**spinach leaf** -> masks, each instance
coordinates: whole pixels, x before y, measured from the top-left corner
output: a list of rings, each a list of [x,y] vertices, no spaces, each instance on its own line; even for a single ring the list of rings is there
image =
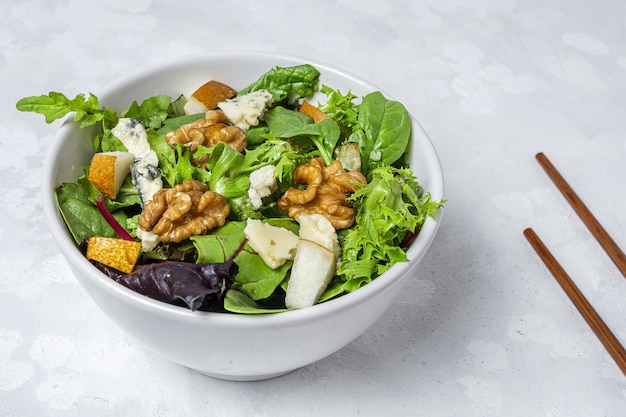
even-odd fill
[[[85,167],[85,174],[77,179],[75,183],[63,183],[55,189],[55,195],[58,208],[67,225],[68,229],[78,244],[87,237],[96,236],[117,237],[117,233],[113,230],[102,216],[96,206],[95,197],[102,193],[87,180],[88,167]],[[112,200],[107,197],[103,198],[107,208],[118,222],[123,225],[127,223],[130,213],[140,209],[140,199],[137,191],[128,175],[119,190],[116,200]],[[124,227],[129,231],[128,227]]]
[[[311,117],[303,113],[287,109],[283,107],[276,107],[266,112],[264,118],[272,135],[276,137],[285,139],[299,137],[304,137],[310,139],[318,150],[327,165],[331,163],[333,152],[340,137],[341,132],[339,127],[333,120],[327,119],[317,123],[314,123]]]
[[[105,202],[107,209],[113,212],[117,210],[141,204],[141,201],[137,189],[132,183],[130,175],[128,175],[122,184],[115,200],[112,200],[105,196]],[[95,197],[102,194],[88,179],[88,173],[89,167],[84,167],[84,175],[78,178],[75,183],[79,190],[76,194],[84,195],[84,199],[85,199],[95,205]]]
[[[78,244],[87,238],[94,236],[117,237],[116,233],[102,216],[93,202],[93,198],[90,198],[90,194],[84,188],[77,184],[71,183],[64,183],[55,189],[55,194],[58,208],[66,224],[76,243]],[[116,220],[121,224],[125,224],[128,217],[123,210],[117,210],[112,213]]]
[[[374,92],[365,96],[358,108],[358,127],[348,140],[358,143],[362,161],[362,171],[366,176],[376,167],[382,165],[393,165],[406,151],[411,137],[411,121],[407,110],[402,104],[396,101],[388,100],[379,92]]]
[[[247,222],[239,221],[232,221],[202,236],[192,236],[191,238],[198,251],[198,262],[223,262],[236,254],[234,260],[240,268],[235,280],[236,287],[255,301],[266,299],[272,295],[286,277],[292,263],[291,260],[278,269],[272,269],[266,265],[260,256],[255,253],[247,243],[240,251],[241,242],[245,241],[245,235],[244,230]],[[268,219],[272,224],[286,227],[297,232],[297,224],[290,219]]]
[[[257,80],[247,87],[239,91],[237,95],[240,96],[257,90],[264,89],[271,93],[275,104],[287,99],[294,101],[310,96],[318,90],[318,86],[320,73],[316,68],[309,64],[303,64],[301,65],[286,67],[275,67],[264,74]]]
[[[250,127],[245,133],[247,138],[247,144],[246,149],[253,149],[265,142],[267,138],[269,133],[269,129],[266,124],[262,123],[257,126]]]
[[[240,271],[236,279],[239,288],[254,300],[262,300],[270,297],[286,277],[292,265],[292,261],[288,261],[282,266],[276,269],[272,269],[268,267],[260,256],[253,252],[251,248],[248,246],[235,258],[235,262],[240,266]]]
[[[226,292],[224,299],[224,309],[229,312],[243,314],[262,314],[277,313],[287,311],[287,308],[269,308],[247,296],[244,292],[232,288]]]

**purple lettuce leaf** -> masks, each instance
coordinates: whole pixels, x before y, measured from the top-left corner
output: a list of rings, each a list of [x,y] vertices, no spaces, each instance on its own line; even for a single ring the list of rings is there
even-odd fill
[[[176,305],[185,306],[191,310],[220,311],[223,305],[223,294],[232,284],[239,270],[238,265],[231,260],[220,263],[195,263],[172,261],[167,261],[137,266],[130,275],[95,261],[91,261],[99,270],[112,279],[132,290],[154,299]],[[84,254],[86,250],[86,239],[79,247]]]
[[[220,309],[222,298],[222,289],[230,287],[238,270],[238,266],[232,261],[221,263],[204,263],[196,264],[184,262],[169,261],[138,266],[132,273],[119,276],[116,281],[133,290],[154,299],[178,305],[181,302],[191,310],[211,310]]]

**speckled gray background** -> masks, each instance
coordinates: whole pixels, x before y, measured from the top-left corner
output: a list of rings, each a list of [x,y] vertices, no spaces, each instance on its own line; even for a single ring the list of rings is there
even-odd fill
[[[545,151],[620,245],[626,249],[626,163],[626,3],[620,1],[546,0],[310,1],[101,1],[28,1],[3,2],[0,18],[0,379],[0,414],[4,416],[227,416],[250,417],[301,416],[471,416],[616,417],[626,415],[626,380],[521,235],[527,225],[535,228],[622,341],[626,342],[626,282],[534,161],[535,152]],[[45,126],[42,118],[15,111],[15,101],[24,96],[59,91],[69,94],[94,92],[127,73],[176,56],[212,51],[249,49],[280,52],[313,58],[345,69],[373,82],[406,105],[432,137],[444,165],[448,203],[440,233],[418,274],[392,308],[364,335],[329,358],[275,380],[251,383],[232,383],[211,379],[167,362],[138,346],[97,310],[73,277],[54,244],[43,221],[38,191],[42,160],[59,125]]]

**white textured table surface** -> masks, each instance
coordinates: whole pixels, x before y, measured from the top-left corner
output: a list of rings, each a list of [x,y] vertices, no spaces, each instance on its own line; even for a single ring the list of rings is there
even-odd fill
[[[5,416],[372,416],[626,416],[626,380],[521,234],[528,225],[534,227],[620,339],[626,344],[626,282],[535,161],[535,152],[545,151],[621,247],[626,248],[626,25],[625,1],[522,0],[336,1],[171,2],[159,0],[82,2],[80,0],[3,2],[0,18],[0,311],[0,415]],[[273,51],[309,57],[341,67],[367,79],[404,103],[423,125],[438,149],[445,171],[448,205],[439,234],[420,271],[391,309],[367,332],[337,354],[278,379],[251,383],[234,383],[210,379],[170,363],[136,345],[95,307],[74,279],[48,233],[42,217],[38,189],[43,158],[59,124],[46,125],[40,116],[16,112],[15,103],[20,97],[56,91],[72,94],[94,91],[135,69],[176,56],[210,51],[247,50]]]

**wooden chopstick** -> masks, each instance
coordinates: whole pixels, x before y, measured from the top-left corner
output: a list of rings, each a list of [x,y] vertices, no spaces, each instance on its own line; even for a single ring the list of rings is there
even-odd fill
[[[583,202],[569,185],[550,161],[543,153],[537,153],[536,158],[539,163],[577,214],[611,259],[615,264],[626,279],[626,256],[624,253],[610,236]]]
[[[581,292],[566,272],[537,235],[532,228],[526,228],[523,233],[534,249],[568,296],[608,352],[626,377],[626,351],[612,332]]]

